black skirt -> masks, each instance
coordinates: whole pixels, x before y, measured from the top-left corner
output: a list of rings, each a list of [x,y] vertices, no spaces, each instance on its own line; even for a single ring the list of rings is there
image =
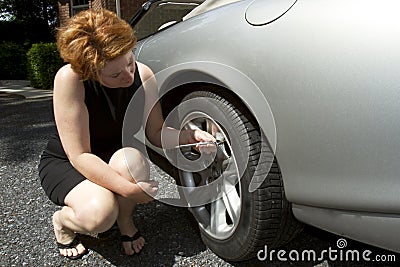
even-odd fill
[[[41,185],[50,200],[57,205],[61,206],[65,206],[64,200],[67,194],[77,185],[86,179],[86,178],[73,167],[63,149],[58,135],[54,135],[49,141],[46,148],[41,156],[38,168]]]

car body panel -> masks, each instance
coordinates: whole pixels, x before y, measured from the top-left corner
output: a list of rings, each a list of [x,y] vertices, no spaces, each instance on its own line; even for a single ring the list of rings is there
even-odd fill
[[[276,126],[276,154],[280,167],[288,200],[297,205],[358,212],[370,212],[385,220],[385,214],[400,214],[400,163],[400,76],[397,72],[400,68],[400,18],[397,13],[399,2],[393,1],[336,1],[298,0],[290,10],[273,22],[263,26],[252,26],[245,20],[245,11],[253,1],[243,1],[219,8],[184,21],[145,40],[137,59],[150,66],[156,73],[168,68],[192,62],[212,62],[238,71],[254,83],[268,103],[269,108],[259,108],[267,105],[249,89],[234,84],[234,77],[220,77],[218,72],[213,72],[193,66],[189,69],[181,68],[178,74],[184,76],[186,72],[199,72],[229,87],[257,117],[267,137],[273,140]],[[326,227],[330,219],[318,222],[320,228],[331,228],[340,234],[340,228]],[[312,215],[300,216],[301,212],[295,212],[300,220],[310,223]],[[373,224],[376,229],[384,229],[385,224]],[[265,117],[261,110],[270,110],[271,114]],[[356,220],[354,226],[363,221]]]
[[[400,251],[400,247],[399,238],[400,240],[399,224],[400,216],[396,214],[386,214],[350,211],[331,209],[325,209],[314,207],[298,205],[294,204],[292,209],[297,218],[308,223],[309,224],[327,231],[336,233],[342,236],[357,240],[368,244],[372,244],[379,247],[398,252]]]
[[[283,15],[295,4],[297,0],[254,0],[247,8],[245,13],[245,17],[247,22],[254,26],[260,26],[265,25],[274,21],[278,19]]]

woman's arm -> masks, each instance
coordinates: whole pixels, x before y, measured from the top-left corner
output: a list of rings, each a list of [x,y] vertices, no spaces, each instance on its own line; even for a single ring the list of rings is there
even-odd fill
[[[199,130],[180,130],[165,126],[160,103],[159,98],[157,83],[154,75],[150,68],[145,65],[138,62],[139,73],[142,78],[145,94],[145,108],[144,115],[145,131],[147,139],[155,146],[166,148],[172,148],[180,144],[194,143],[204,141],[215,141],[215,138],[209,133]]]
[[[89,180],[114,192],[124,197],[135,197],[143,192],[137,184],[130,182],[122,177],[105,162],[95,155],[91,153],[89,127],[89,115],[84,100],[85,96],[85,92],[83,83],[75,72],[70,68],[70,65],[65,65],[57,72],[54,83],[54,91],[53,98],[54,112],[57,129],[64,149],[72,165]]]

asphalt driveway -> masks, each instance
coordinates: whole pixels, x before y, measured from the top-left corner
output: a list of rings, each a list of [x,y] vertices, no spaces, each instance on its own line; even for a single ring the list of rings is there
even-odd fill
[[[164,205],[158,202],[139,206],[135,215],[135,220],[148,241],[147,249],[137,257],[126,257],[121,254],[118,240],[117,229],[114,229],[104,241],[88,236],[83,238],[91,252],[79,261],[73,262],[58,256],[51,221],[51,216],[58,207],[52,204],[43,193],[37,178],[37,166],[40,154],[44,147],[48,136],[55,131],[52,115],[51,99],[25,100],[17,95],[2,95],[0,99],[1,126],[0,137],[0,185],[1,191],[0,200],[1,204],[0,223],[1,239],[0,266],[51,266],[70,265],[79,266],[83,265],[96,266],[138,266],[169,266],[178,261],[185,263],[185,258],[197,255],[205,260],[213,255],[204,247],[193,226],[186,210]]]
[[[356,266],[377,266],[376,262],[372,264],[364,262],[331,262],[326,259],[302,262],[262,261],[255,259],[248,262],[237,264],[225,262],[206,248],[200,238],[196,227],[187,209],[169,206],[157,201],[138,207],[133,217],[146,238],[147,244],[141,254],[132,257],[122,256],[118,240],[118,232],[116,228],[112,229],[107,236],[100,239],[84,235],[83,240],[90,253],[77,261],[70,261],[59,256],[55,244],[51,221],[51,216],[58,207],[52,204],[43,193],[37,178],[37,167],[39,156],[45,145],[49,135],[55,131],[52,114],[51,98],[25,99],[20,95],[0,94],[0,201],[1,205],[0,220],[0,266],[165,266]],[[312,249],[321,251],[330,247],[335,247],[338,237],[307,226],[304,231],[289,245],[282,249],[288,250]],[[373,248],[348,240],[350,245],[361,250],[368,248],[376,254],[394,254],[400,262],[400,256],[391,252]],[[386,263],[378,266],[397,266],[395,263]],[[153,166],[153,171],[161,172]]]

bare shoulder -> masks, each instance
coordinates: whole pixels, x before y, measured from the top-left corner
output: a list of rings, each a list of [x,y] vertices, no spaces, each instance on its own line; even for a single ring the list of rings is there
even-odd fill
[[[79,80],[79,78],[77,74],[73,71],[70,64],[69,64],[62,66],[57,72],[55,78],[55,80],[62,80],[64,81],[69,80],[67,81]]]
[[[82,95],[83,87],[83,83],[80,78],[79,75],[74,72],[69,64],[68,64],[66,65],[65,65],[59,69],[55,76],[54,83],[54,95],[55,97],[59,95],[65,96],[67,95],[74,96],[78,96]]]

